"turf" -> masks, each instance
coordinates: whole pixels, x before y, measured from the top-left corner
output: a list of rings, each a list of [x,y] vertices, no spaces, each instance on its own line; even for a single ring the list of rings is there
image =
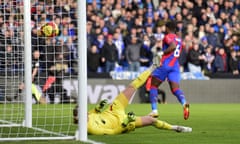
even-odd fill
[[[175,124],[189,126],[193,128],[193,133],[178,133],[170,131],[162,130],[157,129],[153,127],[146,127],[137,129],[133,132],[126,134],[117,135],[111,136],[103,135],[105,136],[98,136],[90,135],[87,137],[91,140],[103,143],[110,144],[236,144],[240,143],[239,133],[240,127],[240,122],[239,118],[240,114],[240,104],[191,104],[190,109],[191,114],[189,120],[184,120],[182,114],[182,107],[178,104],[166,104],[164,105],[159,105],[160,115],[160,119],[164,120],[172,124]],[[50,141],[32,141],[10,142],[6,142],[9,144],[13,144],[17,143],[24,144],[49,144],[47,143],[56,144],[64,144],[66,143],[71,144],[84,143],[79,141],[67,140],[52,140]],[[131,104],[127,109],[127,111],[134,111],[138,115],[143,115],[148,113],[150,109],[150,104]],[[63,106],[69,107],[67,104]],[[52,111],[48,111],[49,115]],[[90,104],[89,107],[93,107]]]

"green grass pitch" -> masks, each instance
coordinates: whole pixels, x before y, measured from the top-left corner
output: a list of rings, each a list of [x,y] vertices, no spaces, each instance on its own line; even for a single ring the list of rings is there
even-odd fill
[[[87,137],[91,140],[103,143],[110,144],[240,144],[240,104],[190,104],[190,117],[188,120],[184,120],[182,114],[182,107],[178,104],[166,104],[164,105],[159,105],[160,115],[160,119],[168,122],[174,124],[189,126],[193,128],[193,133],[177,133],[172,131],[160,130],[153,127],[146,127],[137,129],[131,133],[118,135],[108,136],[106,135],[102,136],[98,136],[90,135]],[[13,144],[17,143],[22,144],[72,144],[84,143],[79,141],[69,140],[53,140],[49,141],[29,141],[7,142],[2,142],[4,143]],[[133,104],[128,106],[127,111],[134,111],[138,115],[144,115],[149,113],[150,109],[150,104]],[[64,107],[69,107],[69,105],[64,105]],[[93,107],[90,104],[89,107]]]

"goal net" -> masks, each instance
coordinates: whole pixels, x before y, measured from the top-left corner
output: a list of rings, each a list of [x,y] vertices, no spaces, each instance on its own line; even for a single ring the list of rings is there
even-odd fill
[[[0,8],[0,96],[0,136],[1,140],[22,140],[60,139],[74,139],[77,128],[73,123],[72,111],[76,104],[76,95],[68,94],[63,85],[64,80],[70,81],[77,76],[77,20],[77,0],[31,0],[29,14],[30,12],[30,22],[26,27],[24,11],[26,7],[24,0],[2,0]],[[54,21],[58,26],[60,32],[58,36],[49,38],[41,36],[38,32],[41,26],[46,23]],[[30,53],[26,53],[26,43],[31,40]],[[27,71],[26,65],[31,68],[29,77],[31,80],[25,77]],[[27,28],[30,32],[30,39],[26,39],[24,35]],[[32,95],[28,96],[27,91],[31,89]],[[31,58],[30,62],[26,62],[26,57]],[[27,120],[30,120],[30,125],[26,126]],[[26,81],[30,81],[31,85],[27,85]],[[25,116],[31,113],[30,117]],[[30,101],[26,101],[30,96]]]

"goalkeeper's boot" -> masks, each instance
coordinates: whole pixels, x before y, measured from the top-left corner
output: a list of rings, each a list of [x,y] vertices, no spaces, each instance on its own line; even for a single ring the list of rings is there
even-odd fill
[[[192,132],[192,128],[188,127],[181,126],[177,126],[175,130],[177,132],[184,132],[184,133],[188,132]]]
[[[136,116],[135,113],[131,112],[129,112],[127,116],[123,121],[122,126],[125,127],[129,124],[128,123],[132,122],[136,120]]]
[[[154,118],[158,118],[159,116],[158,112],[156,112],[152,111],[152,112],[148,114],[150,116]]]
[[[105,99],[101,101],[100,102],[95,108],[96,111],[101,113],[104,109],[108,102],[107,99]]]
[[[189,109],[190,105],[187,103],[188,104],[184,104],[183,111],[184,118],[186,121],[189,117],[190,112]]]

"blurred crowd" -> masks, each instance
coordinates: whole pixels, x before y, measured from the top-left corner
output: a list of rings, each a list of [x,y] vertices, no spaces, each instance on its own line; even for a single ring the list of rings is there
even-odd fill
[[[176,33],[183,39],[183,50],[180,58],[181,72],[204,72],[205,74],[226,73],[230,73],[234,75],[239,75],[240,67],[240,0],[210,0],[206,1],[202,0],[86,0],[87,14],[87,62],[88,72],[99,73],[108,73],[111,71],[139,71],[143,68],[151,65],[156,57],[158,51],[161,51],[163,39],[165,32],[165,22],[171,20],[176,21],[177,27]],[[28,27],[32,29],[32,50],[40,52],[40,69],[58,69],[65,73],[73,73],[77,72],[77,22],[81,20],[77,20],[77,0],[31,0],[31,26]],[[0,52],[1,70],[17,70],[22,69],[22,64],[18,64],[23,53],[23,0],[2,0],[0,8]],[[59,36],[52,38],[38,37],[37,32],[41,25],[49,21],[53,21],[58,24],[60,31]]]

